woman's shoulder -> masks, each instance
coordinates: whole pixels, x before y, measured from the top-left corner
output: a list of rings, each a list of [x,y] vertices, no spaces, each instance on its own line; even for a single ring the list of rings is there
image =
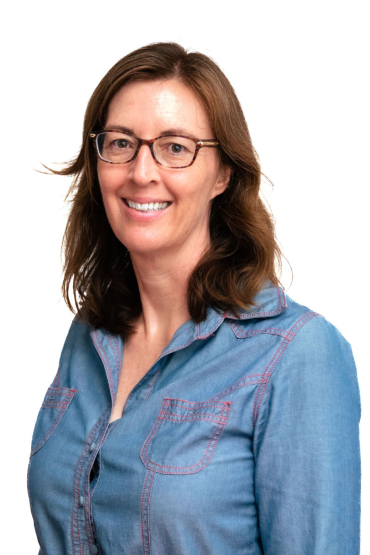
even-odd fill
[[[284,388],[286,383],[295,380],[298,388],[310,383],[312,387],[319,387],[319,382],[326,387],[333,387],[333,383],[341,380],[343,384],[350,382],[357,391],[358,387],[354,358],[351,347],[338,328],[323,315],[311,308],[294,300],[281,288],[267,282],[256,298],[256,308],[237,323],[241,334],[245,337],[263,332],[280,336],[280,341],[276,342],[276,348],[266,374],[266,381],[279,384]]]
[[[82,312],[82,316],[78,313],[74,316],[68,329],[60,355],[58,373],[59,380],[61,374],[69,375],[70,372],[76,360],[81,358],[81,355],[87,356],[91,353],[92,341],[91,335],[93,328],[84,317],[84,312]]]
[[[289,335],[289,339],[294,340],[294,344],[298,344],[302,347],[305,345],[316,351],[320,350],[331,351],[340,347],[346,350],[350,349],[350,344],[335,325],[322,314],[293,299],[285,293],[286,303],[286,309],[281,316],[281,322],[284,328]]]
[[[254,299],[255,306],[248,310],[243,310],[237,325],[248,334],[261,332],[268,333],[281,334],[290,343],[294,338],[294,343],[307,342],[317,347],[319,343],[323,347],[340,343],[350,345],[334,324],[327,320],[324,315],[290,297],[282,287],[274,285],[267,280]]]
[[[262,429],[268,420],[275,416],[280,422],[284,415],[287,427],[294,426],[298,414],[304,419],[321,421],[317,423],[321,430],[321,423],[332,417],[336,423],[343,419],[341,411],[352,413],[354,425],[357,425],[361,415],[361,401],[356,366],[350,344],[336,327],[322,315],[304,305],[297,302],[284,293],[285,299],[285,309],[269,324],[279,331],[283,337],[277,343],[264,374],[264,387],[259,395],[257,413],[259,424],[263,423]]]
[[[343,336],[336,326],[319,313],[294,300],[284,292],[280,291],[280,295],[284,294],[285,304],[285,309],[273,319],[270,325],[284,333],[284,337],[276,351],[266,374],[266,392],[267,396],[273,392],[284,392],[283,396],[287,395],[296,400],[311,399],[311,407],[316,406],[318,398],[324,403],[329,397],[337,402],[350,398],[353,406],[357,406],[360,415],[361,407],[356,366],[350,344]]]

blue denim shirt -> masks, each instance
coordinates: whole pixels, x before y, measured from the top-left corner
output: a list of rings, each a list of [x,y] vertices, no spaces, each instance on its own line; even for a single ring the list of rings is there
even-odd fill
[[[29,497],[41,555],[355,555],[359,553],[360,529],[360,460],[359,427],[361,408],[357,375],[350,345],[325,318],[297,303],[267,282],[255,299],[257,306],[238,317],[208,309],[207,319],[198,325],[192,319],[180,326],[155,363],[132,390],[125,403],[122,418],[109,424],[124,354],[122,338],[93,328],[75,317],[62,350],[58,372],[47,391],[35,425],[28,474]]]

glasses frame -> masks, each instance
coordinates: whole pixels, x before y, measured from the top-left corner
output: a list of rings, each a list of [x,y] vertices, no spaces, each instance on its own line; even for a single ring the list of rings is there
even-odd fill
[[[156,163],[157,163],[163,167],[174,169],[181,169],[189,167],[194,163],[199,151],[203,147],[216,147],[220,144],[212,139],[203,140],[190,137],[183,135],[164,135],[148,140],[142,139],[132,134],[113,129],[109,129],[104,131],[96,133],[90,133],[90,138],[94,140],[94,147],[100,159],[105,162],[111,164],[126,164],[134,160],[137,156],[141,146],[144,145],[148,145],[150,149],[152,156]],[[192,161],[185,166],[168,166],[161,163],[156,159],[154,152],[153,143],[157,140],[164,137],[179,137],[191,140],[195,143],[196,147]],[[114,162],[104,159],[100,153],[98,145],[98,136],[110,132],[121,133],[134,138],[139,142],[133,157],[125,162]]]

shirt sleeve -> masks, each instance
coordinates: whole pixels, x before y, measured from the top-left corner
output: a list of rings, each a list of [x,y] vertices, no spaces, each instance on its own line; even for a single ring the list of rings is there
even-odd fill
[[[256,422],[254,440],[255,474],[255,492],[258,511],[261,540],[264,555],[356,555],[360,553],[360,506],[361,472],[359,430],[361,404],[357,373],[350,345],[341,335],[338,330],[322,317],[316,316],[307,322],[289,343],[269,379],[259,409]]]

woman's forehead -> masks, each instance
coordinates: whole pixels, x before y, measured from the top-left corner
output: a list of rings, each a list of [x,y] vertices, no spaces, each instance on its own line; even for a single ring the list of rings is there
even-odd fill
[[[106,123],[106,128],[123,127],[134,129],[136,134],[151,132],[155,134],[166,132],[172,129],[180,129],[200,138],[212,137],[212,133],[207,113],[203,105],[194,92],[180,81],[172,79],[170,80],[146,81],[135,81],[126,85],[119,90],[110,102]]]

